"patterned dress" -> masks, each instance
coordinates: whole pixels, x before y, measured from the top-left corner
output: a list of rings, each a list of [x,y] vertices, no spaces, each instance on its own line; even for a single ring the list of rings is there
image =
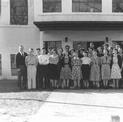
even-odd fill
[[[82,76],[81,71],[81,60],[78,58],[74,57],[72,60],[72,66],[73,64],[72,69],[72,80],[81,80]]]
[[[110,80],[111,78],[111,70],[110,66],[111,62],[111,57],[107,56],[103,56],[102,58],[101,56],[101,74],[102,80]]]
[[[90,75],[90,81],[95,81],[99,82],[100,80],[100,65],[99,67],[100,62],[98,61],[100,61],[99,57],[96,58],[92,57],[91,59],[92,61]]]
[[[117,56],[114,56],[113,59],[113,63],[111,71],[111,79],[121,79],[121,72],[120,68],[118,64],[118,60]]]
[[[71,79],[71,69],[69,64],[70,60],[69,56],[64,56],[64,60],[63,67],[62,67],[60,75],[60,79],[64,80],[68,80]]]

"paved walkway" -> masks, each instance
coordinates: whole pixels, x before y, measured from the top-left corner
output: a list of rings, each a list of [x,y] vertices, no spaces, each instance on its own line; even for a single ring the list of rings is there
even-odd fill
[[[58,122],[69,122],[73,121],[82,122],[111,122],[111,117],[114,116],[119,116],[120,118],[120,122],[123,122],[123,90],[85,90],[75,91],[77,90],[69,91],[62,90],[53,91],[49,98],[45,101],[45,103],[40,109],[38,113],[31,118],[30,119],[31,121],[29,122],[49,121]]]

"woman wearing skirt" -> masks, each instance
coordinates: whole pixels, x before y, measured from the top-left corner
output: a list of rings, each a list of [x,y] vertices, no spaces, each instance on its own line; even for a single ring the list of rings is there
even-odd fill
[[[50,55],[49,62],[50,63],[49,68],[50,72],[49,76],[51,84],[52,84],[52,88],[57,88],[58,86],[57,87],[58,84],[57,83],[59,75],[58,72],[58,64],[59,58],[57,54],[55,49],[52,49],[52,55]]]
[[[68,54],[68,53],[67,51],[64,55],[64,59],[62,60],[64,60],[62,70],[61,68],[60,78],[62,81],[62,88],[69,88],[69,82],[71,78],[71,73],[70,62],[70,58]]]
[[[64,49],[60,48],[58,49],[57,50],[59,59],[58,66],[58,87],[61,88],[62,88],[62,83],[60,77],[61,70],[63,66],[64,58],[63,54],[63,50]]]
[[[90,70],[90,66],[91,60],[87,55],[87,52],[83,52],[83,56],[85,57],[81,58],[82,63],[81,70],[82,70],[82,74],[83,78],[84,88],[88,88],[89,86]]]

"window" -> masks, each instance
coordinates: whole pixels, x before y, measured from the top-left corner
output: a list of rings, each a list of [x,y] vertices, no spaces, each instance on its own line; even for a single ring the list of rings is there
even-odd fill
[[[11,74],[12,76],[16,76],[17,75],[16,62],[16,54],[12,54],[10,55],[11,65]]]
[[[0,53],[0,77],[2,74],[2,55]]]
[[[75,12],[101,12],[102,10],[102,0],[72,0],[72,11]]]
[[[82,48],[87,49],[87,42],[83,41],[73,41],[73,47],[74,49],[78,49],[78,45],[81,45]]]
[[[113,4],[112,2],[113,6],[112,7],[112,12],[123,12],[123,0],[112,0]]]
[[[48,51],[48,48],[61,48],[62,46],[62,41],[44,41],[44,46]]]
[[[28,23],[28,2],[27,1],[29,0],[10,0],[10,24],[17,25],[27,25]]]
[[[61,12],[61,0],[43,0],[43,12]]]

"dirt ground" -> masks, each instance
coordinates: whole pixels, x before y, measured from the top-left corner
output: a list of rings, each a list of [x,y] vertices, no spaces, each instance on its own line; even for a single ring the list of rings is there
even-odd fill
[[[49,91],[22,91],[22,90],[20,91],[17,86],[17,81],[13,81],[3,80],[5,81],[0,81],[0,122],[28,122],[28,118],[32,115],[36,114],[40,108],[41,106],[48,97],[50,93]]]

